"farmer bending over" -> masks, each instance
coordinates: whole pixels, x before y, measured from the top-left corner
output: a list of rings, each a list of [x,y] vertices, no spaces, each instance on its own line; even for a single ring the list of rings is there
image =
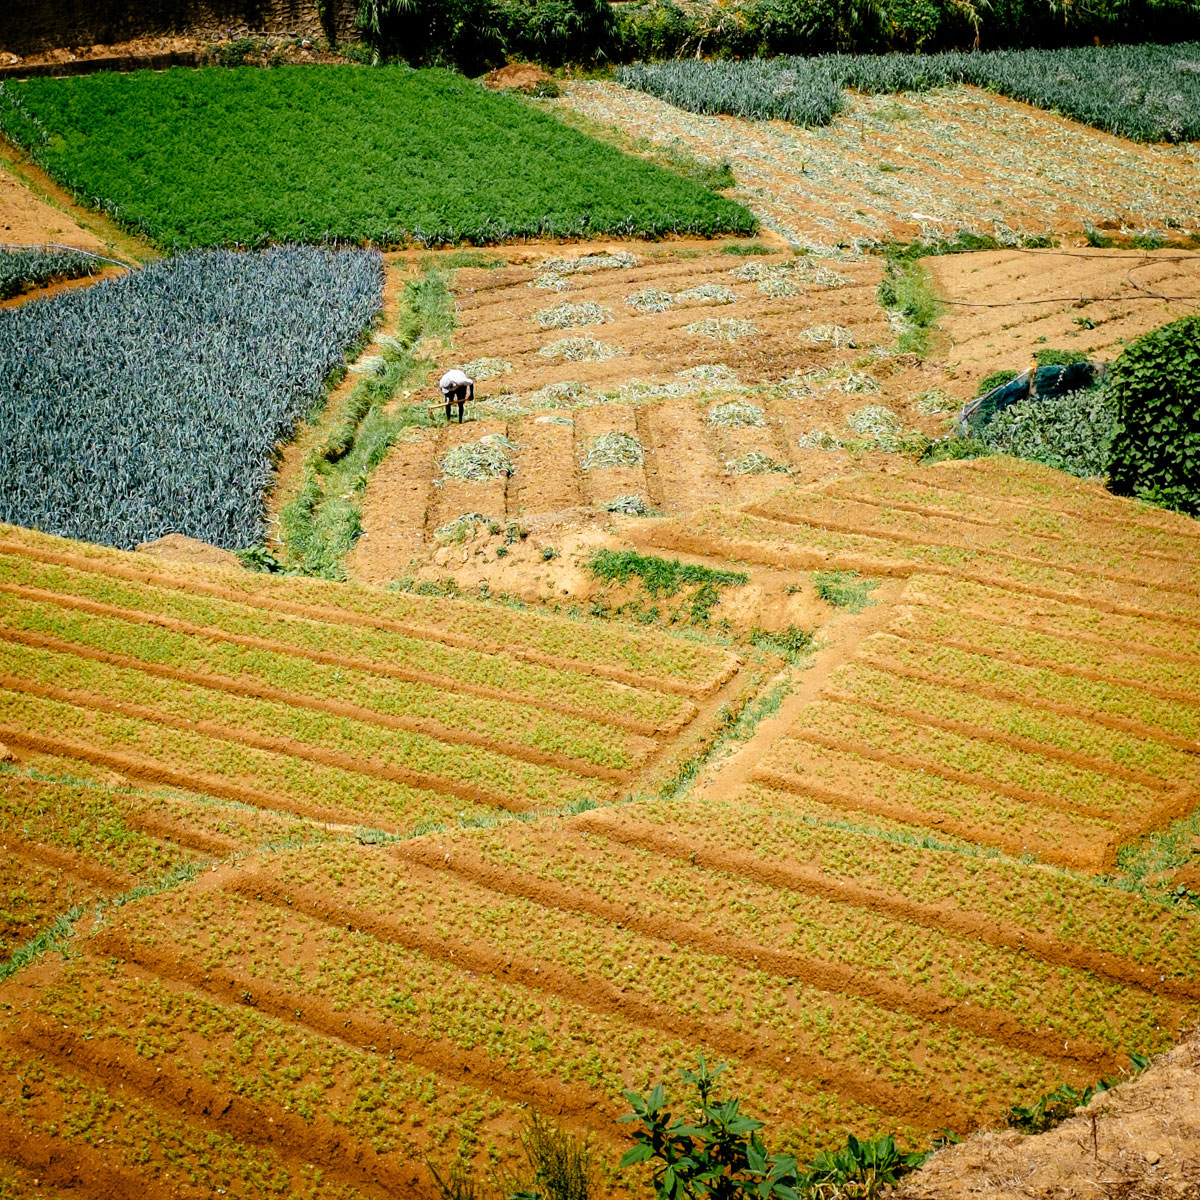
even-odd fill
[[[447,424],[450,420],[452,406],[457,402],[458,410],[458,422],[462,424],[464,404],[474,399],[474,381],[459,369],[452,369],[443,375],[439,384],[440,390],[444,398]]]

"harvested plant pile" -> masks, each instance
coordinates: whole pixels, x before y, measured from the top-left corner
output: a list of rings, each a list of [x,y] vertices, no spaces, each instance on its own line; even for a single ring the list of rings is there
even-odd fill
[[[397,67],[284,66],[268,71],[252,68],[141,72],[8,83],[0,97],[0,131],[24,146],[63,185],[161,246],[259,245],[267,241],[407,243],[492,242],[519,237],[618,234],[627,236],[752,231],[757,224],[744,208],[682,178],[602,144],[511,97],[495,93],[447,71]]]
[[[378,253],[288,247],[251,255],[228,252],[194,253],[153,264],[136,273],[0,314],[0,520],[126,548],[173,531],[233,549],[257,542],[263,535],[263,498],[276,446],[320,399],[327,378],[381,309],[382,267]]]
[[[779,118],[803,125],[825,125],[844,107],[843,90],[850,88],[870,94],[924,91],[956,84],[970,84],[1064,114],[1132,140],[1177,142],[1200,139],[1200,43],[910,55],[832,55],[813,58],[782,57],[735,62],[694,58],[619,68],[618,80],[694,112],[721,113],[753,118]]]

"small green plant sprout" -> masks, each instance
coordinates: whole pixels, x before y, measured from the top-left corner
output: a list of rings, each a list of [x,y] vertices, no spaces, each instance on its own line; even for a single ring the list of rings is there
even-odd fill
[[[660,515],[643,497],[637,494],[624,494],[607,501],[603,506],[604,510],[617,515],[637,517],[651,517]]]
[[[644,462],[644,449],[639,440],[632,435],[621,431],[612,431],[595,437],[590,442],[585,453],[582,470],[588,471],[598,467],[639,466]]]
[[[934,416],[957,412],[961,407],[960,401],[937,388],[921,393],[916,397],[915,404],[918,413],[924,416]]]
[[[798,664],[813,647],[813,634],[795,625],[789,625],[785,630],[765,630],[756,626],[750,631],[749,640],[754,647],[779,655],[792,664]]]
[[[675,302],[675,297],[671,292],[654,288],[645,288],[624,298],[625,302],[638,312],[646,314],[663,312],[672,307]]]
[[[758,475],[774,473],[791,474],[792,470],[789,466],[760,451],[753,451],[723,463],[726,475]]]
[[[543,561],[549,562],[560,556],[559,551],[553,547],[548,545],[541,548],[541,557]]]
[[[807,449],[827,451],[837,451],[844,448],[844,442],[830,431],[815,428],[797,438],[797,444],[800,449]]]
[[[723,1063],[710,1071],[702,1054],[695,1071],[680,1070],[682,1081],[695,1087],[697,1098],[691,1114],[677,1118],[666,1106],[665,1090],[661,1083],[645,1096],[632,1091],[623,1092],[633,1111],[618,1121],[638,1124],[633,1134],[635,1144],[620,1160],[621,1168],[652,1161],[655,1200],[697,1200],[701,1197],[728,1200],[749,1194],[763,1199],[800,1200],[796,1160],[788,1155],[771,1156],[759,1134],[763,1123],[742,1113],[738,1098],[717,1102],[712,1099],[713,1084],[728,1067]]]
[[[741,401],[731,401],[713,405],[707,413],[709,426],[732,427],[760,427],[766,425],[765,410],[759,406]]]
[[[542,357],[567,361],[603,361],[627,353],[622,347],[611,345],[590,337],[570,337],[560,339],[541,348],[538,352]]]
[[[723,305],[736,302],[738,298],[737,293],[730,288],[721,284],[708,283],[694,286],[675,293],[674,298],[676,302],[690,301]]]
[[[437,528],[434,534],[435,540],[440,543],[460,544],[472,537],[480,528],[489,526],[489,520],[484,514],[477,512],[467,512]]]
[[[816,345],[826,345],[838,349],[845,347],[856,348],[854,337],[850,330],[842,326],[834,324],[823,324],[804,329],[799,336]]]
[[[858,572],[849,570],[818,572],[812,577],[818,597],[835,607],[846,608],[853,612],[859,612],[870,603],[870,594],[878,585],[878,581],[863,578]]]

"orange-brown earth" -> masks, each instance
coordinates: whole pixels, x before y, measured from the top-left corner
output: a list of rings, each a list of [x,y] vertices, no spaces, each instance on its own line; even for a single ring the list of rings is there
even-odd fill
[[[425,547],[438,547],[438,530],[464,513],[477,512],[501,524],[599,509],[617,497],[636,494],[652,509],[679,514],[707,502],[733,502],[767,494],[791,471],[800,478],[821,478],[845,469],[851,459],[845,451],[809,448],[801,440],[819,427],[852,439],[845,419],[866,405],[890,405],[906,426],[940,433],[946,418],[921,413],[915,400],[945,376],[895,349],[896,335],[874,297],[883,269],[877,260],[820,263],[786,253],[744,256],[679,245],[614,244],[567,255],[523,252],[522,261],[496,269],[459,269],[453,276],[459,327],[426,383],[432,400],[436,379],[449,365],[467,366],[479,379],[468,423],[407,432],[371,479],[363,510],[364,536],[348,562],[353,578],[382,583],[403,575]],[[503,435],[517,445],[512,476],[476,482],[445,480],[440,464],[451,447],[494,435]],[[597,438],[616,432],[637,440],[644,461],[622,466],[588,465],[588,453]],[[565,339],[590,339],[605,357],[581,360],[550,353]],[[629,301],[639,296],[666,307],[664,311],[640,311]],[[732,402],[740,411],[721,414]]]
[[[626,141],[643,138],[654,145],[682,149],[705,161],[729,162],[738,184],[729,194],[751,208],[766,225],[793,243],[818,249],[875,241],[951,238],[959,231],[1005,239],[1021,235],[1076,234],[1095,227],[1125,235],[1154,231],[1173,241],[1200,230],[1200,197],[1195,186],[1198,165],[1196,145],[1140,145],[1021,103],[965,86],[916,95],[850,95],[846,108],[828,126],[806,129],[785,123],[689,113],[657,99],[609,82],[581,81],[568,84],[558,105]]]
[[[58,913],[39,872],[56,871],[80,905],[65,959],[53,951],[0,986],[0,1185],[16,1196],[37,1183],[86,1195],[378,1196],[433,1193],[424,1162],[510,1160],[522,1106],[533,1105],[616,1161],[622,1087],[645,1088],[703,1054],[732,1064],[731,1086],[770,1126],[773,1144],[800,1152],[889,1128],[918,1143],[948,1125],[963,1134],[1056,1086],[1120,1072],[1128,1051],[1163,1051],[1197,1018],[1196,911],[1109,883],[1115,846],[1133,842],[1135,860],[1200,794],[1200,588],[1196,524],[1024,463],[987,460],[863,474],[625,528],[635,544],[805,581],[810,606],[814,570],[857,570],[876,583],[860,613],[825,605],[810,666],[603,623],[122,554],[9,530],[0,541],[1,738],[21,759],[0,776],[8,855],[30,883],[12,940],[46,927]],[[654,786],[709,740],[718,705],[735,713],[766,684],[779,690],[715,751],[693,782]],[[1160,1174],[1183,1178],[1179,1146],[1155,1144]],[[86,783],[31,777],[68,773],[73,757]],[[570,778],[587,803],[560,807]]]
[[[1011,250],[939,257],[927,261],[937,293],[947,305],[937,324],[952,345],[946,355],[962,379],[972,381],[998,369],[1024,370],[1035,350],[1045,346],[1082,352],[1098,360],[1113,361],[1125,344],[1151,329],[1200,311],[1200,251],[1132,251],[1074,248],[1057,250]]]

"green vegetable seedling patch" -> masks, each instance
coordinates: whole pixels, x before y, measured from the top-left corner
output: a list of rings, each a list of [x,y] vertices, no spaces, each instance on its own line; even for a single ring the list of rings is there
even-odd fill
[[[252,68],[137,72],[8,84],[0,98],[0,131],[26,147],[46,170],[75,194],[164,248],[255,246],[278,241],[404,244],[492,243],[520,237],[651,236],[756,232],[758,222],[746,209],[664,169],[617,151],[510,96],[497,94],[448,71],[392,67],[284,67],[268,71]]]

